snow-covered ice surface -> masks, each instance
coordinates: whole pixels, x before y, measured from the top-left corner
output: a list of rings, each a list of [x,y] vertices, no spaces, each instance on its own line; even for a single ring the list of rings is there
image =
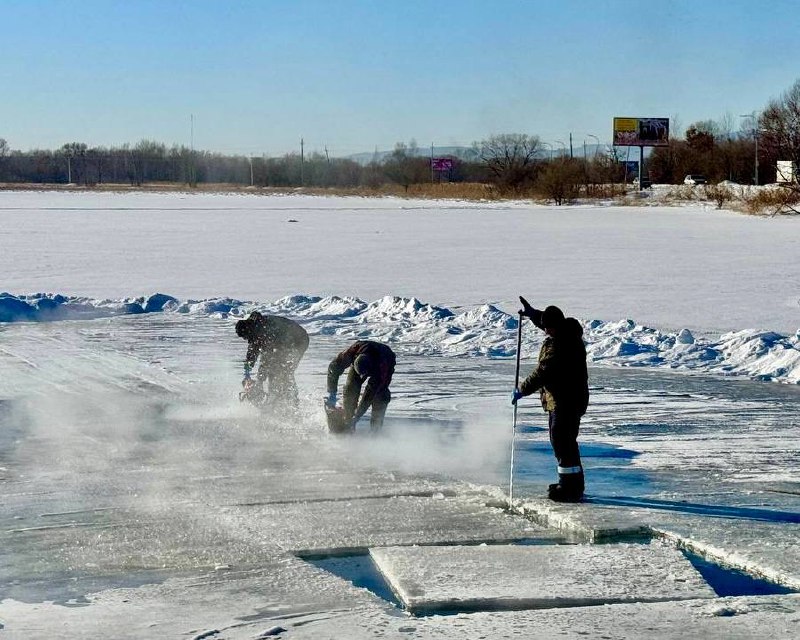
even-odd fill
[[[800,386],[751,381],[749,376],[797,383],[796,284],[796,223],[792,220],[755,220],[699,209],[551,209],[502,204],[422,203],[381,200],[156,195],[10,194],[0,193],[2,289],[20,297],[5,306],[57,321],[0,323],[0,634],[7,638],[84,637],[340,638],[385,637],[643,637],[758,637],[764,632],[791,638],[800,624],[800,598],[795,595],[695,599],[413,618],[375,595],[305,561],[307,554],[363,553],[384,547],[526,542],[547,545],[650,536],[800,590]],[[513,295],[562,304],[585,323],[590,352],[592,400],[581,435],[590,499],[581,505],[555,505],[539,498],[555,474],[543,414],[531,401],[522,404],[516,442],[515,504],[511,512],[498,508],[507,490],[511,418],[508,402],[516,335]],[[312,346],[297,373],[304,409],[290,420],[262,416],[236,400],[244,346],[231,329],[236,318],[256,307],[295,317],[312,333]],[[399,354],[389,418],[381,438],[333,439],[326,434],[320,405],[327,362],[352,339],[366,335],[389,341]],[[520,252],[534,249],[561,268],[561,295],[533,272],[535,260],[490,276],[502,235]],[[592,238],[579,260],[560,259],[555,248],[508,231],[517,224],[569,246],[585,223]],[[384,234],[395,242],[378,243],[346,261],[351,242]],[[533,367],[540,337],[526,327],[523,370]],[[288,234],[305,220],[321,225],[302,247]],[[425,250],[447,234],[438,272]],[[702,270],[703,282],[672,279],[689,267]],[[640,298],[645,278],[662,274],[647,289],[660,299]],[[374,269],[362,266],[372,250],[384,258]],[[677,245],[685,255],[656,265]],[[604,281],[609,294],[584,285]],[[652,227],[658,240],[647,244],[645,229]],[[609,265],[633,265],[623,276]],[[157,290],[176,297],[147,298]],[[595,269],[580,261],[594,256]]]
[[[577,318],[611,321],[630,318],[643,325],[664,330],[720,333],[750,329],[792,334],[800,327],[800,282],[798,278],[800,218],[767,219],[738,215],[702,207],[541,207],[522,202],[475,202],[208,194],[5,192],[0,192],[0,269],[4,288],[18,294],[46,291],[104,299],[164,291],[182,299],[229,296],[243,300],[268,301],[295,294],[355,296],[371,302],[389,294],[449,307],[491,303],[514,314],[519,293],[539,304],[557,303]]]

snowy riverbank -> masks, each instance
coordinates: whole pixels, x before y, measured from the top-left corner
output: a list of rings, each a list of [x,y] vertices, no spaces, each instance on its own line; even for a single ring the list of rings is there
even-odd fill
[[[514,357],[516,353],[517,318],[487,304],[465,310],[434,306],[412,298],[387,296],[371,302],[349,297],[288,296],[269,303],[256,303],[227,298],[182,301],[172,296],[158,293],[148,297],[96,300],[90,298],[48,294],[19,295],[0,294],[0,322],[72,320],[158,312],[191,316],[239,319],[254,310],[288,316],[304,324],[311,334],[337,335],[354,338],[370,337],[395,345],[400,351],[446,356],[480,356],[492,358]],[[655,367],[748,377],[800,384],[800,330],[793,335],[749,329],[725,333],[715,338],[695,337],[689,327],[673,333],[643,326],[630,319],[608,322],[582,318],[590,363],[622,366]],[[542,336],[534,331],[526,331],[523,354],[532,356]]]

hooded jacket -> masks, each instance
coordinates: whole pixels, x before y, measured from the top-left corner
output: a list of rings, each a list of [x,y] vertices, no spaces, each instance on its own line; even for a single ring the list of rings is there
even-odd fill
[[[337,355],[329,364],[327,376],[327,390],[329,394],[336,392],[341,374],[349,367],[353,366],[357,358],[362,355],[367,357],[371,363],[372,369],[365,378],[356,374],[355,383],[359,389],[364,380],[368,381],[354,414],[355,418],[360,418],[378,395],[388,389],[391,383],[396,363],[396,356],[392,349],[386,345],[373,341],[356,341],[349,347]],[[352,390],[345,389],[345,394]]]
[[[309,344],[309,336],[305,329],[295,322],[287,318],[271,315],[263,315],[257,312],[252,312],[247,321],[252,323],[251,333],[248,337],[248,347],[245,362],[246,370],[252,369],[260,353],[262,357],[262,366],[269,365],[272,360],[278,362],[286,359],[287,354],[298,353],[302,356]],[[262,378],[261,366],[259,372],[259,378]]]
[[[537,368],[523,381],[519,388],[523,396],[527,396],[539,390],[542,404],[545,411],[570,411],[582,415],[586,412],[589,396],[585,346],[582,338],[583,330],[577,319],[570,317],[565,319],[554,335],[546,337],[540,350]],[[531,318],[535,325],[542,329],[540,312]]]

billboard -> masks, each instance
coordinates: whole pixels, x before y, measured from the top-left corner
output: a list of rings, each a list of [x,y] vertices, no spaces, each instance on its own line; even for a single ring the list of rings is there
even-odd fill
[[[452,158],[442,157],[444,158],[431,158],[431,166],[433,171],[437,171],[441,172],[450,171],[453,167],[453,162]]]
[[[667,146],[669,141],[669,118],[649,118],[615,117],[613,121],[613,145],[618,146]]]

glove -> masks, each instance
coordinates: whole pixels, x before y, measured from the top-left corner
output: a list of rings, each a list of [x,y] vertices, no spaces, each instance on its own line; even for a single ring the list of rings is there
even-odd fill
[[[511,403],[512,405],[516,405],[519,399],[523,397],[523,395],[519,389],[514,389],[512,393],[512,398]]]
[[[246,390],[244,391],[248,391],[255,386],[255,384],[249,375],[250,374],[245,374],[245,375],[242,381],[242,387]]]
[[[329,408],[335,408],[337,400],[337,396],[336,392],[331,392],[325,400],[325,406]]]
[[[534,309],[523,296],[518,296],[523,308],[517,312],[523,316],[533,319],[533,315]]]

